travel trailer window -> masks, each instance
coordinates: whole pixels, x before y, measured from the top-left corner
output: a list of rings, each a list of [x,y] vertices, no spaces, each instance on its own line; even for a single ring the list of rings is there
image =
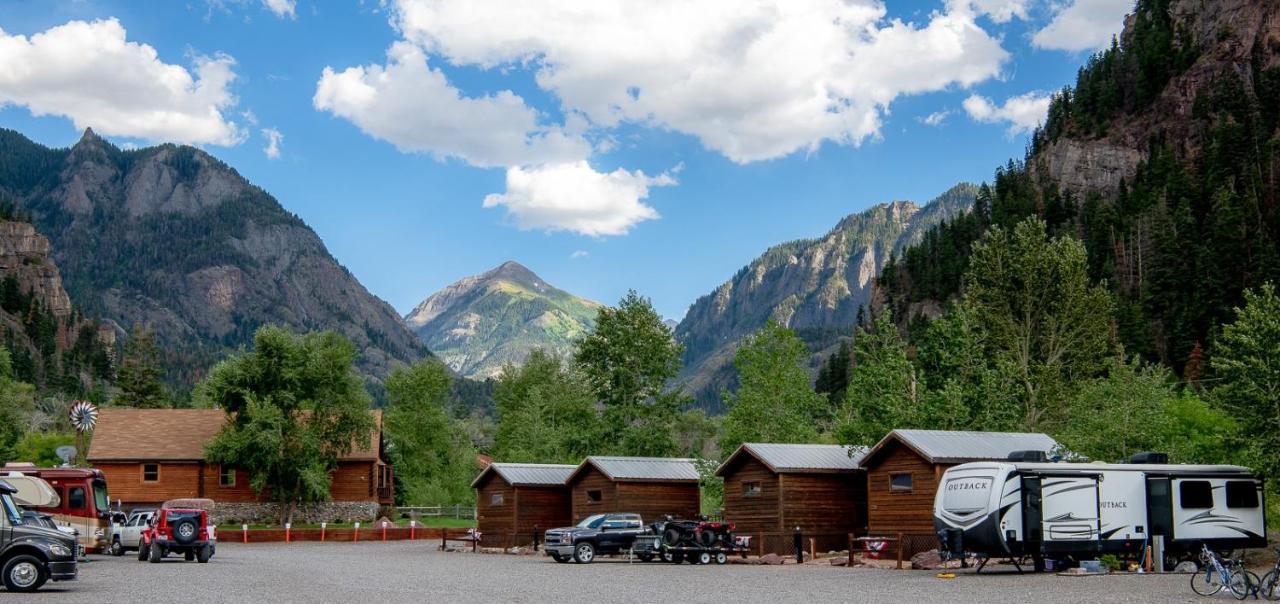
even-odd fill
[[[502,506],[504,503],[504,495],[501,493],[493,493],[491,495],[491,499],[490,506]]]
[[[1226,503],[1228,508],[1257,508],[1259,503],[1256,484],[1251,481],[1228,481],[1226,484]]]
[[[1184,509],[1211,509],[1213,505],[1212,489],[1209,482],[1205,481],[1182,481],[1180,484],[1180,495],[1181,507]]]
[[[761,493],[761,487],[759,482],[743,482],[743,497],[759,497]]]
[[[910,492],[913,488],[912,474],[908,473],[900,473],[898,474],[891,474],[890,479],[890,490],[893,491]]]

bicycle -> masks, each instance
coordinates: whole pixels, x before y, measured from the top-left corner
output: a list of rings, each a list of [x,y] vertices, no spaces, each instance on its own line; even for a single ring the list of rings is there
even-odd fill
[[[1267,600],[1276,601],[1280,601],[1280,548],[1276,548],[1277,559],[1271,570],[1263,576],[1259,585],[1258,594]]]
[[[1224,564],[1217,554],[1203,544],[1200,556],[1203,570],[1195,573],[1191,576],[1191,587],[1194,592],[1202,596],[1212,596],[1227,588],[1237,600],[1242,600],[1259,592],[1261,581],[1253,572],[1244,569],[1242,560],[1234,559]]]

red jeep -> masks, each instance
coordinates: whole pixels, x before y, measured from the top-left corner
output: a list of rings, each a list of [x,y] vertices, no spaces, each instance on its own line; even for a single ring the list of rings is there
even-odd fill
[[[208,510],[195,507],[170,507],[167,503],[152,519],[147,528],[143,530],[139,544],[138,559],[157,563],[169,553],[183,552],[186,561],[196,560],[201,563],[207,563],[214,554],[216,545],[216,538],[212,528],[208,523]]]

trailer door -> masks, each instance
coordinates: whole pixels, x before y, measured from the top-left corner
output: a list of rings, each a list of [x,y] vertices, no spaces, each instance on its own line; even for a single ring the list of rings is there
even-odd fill
[[[1042,515],[1043,537],[1045,541],[1097,541],[1100,533],[1098,476],[1045,476],[1042,481]]]
[[[1041,480],[1040,476],[1023,475],[1022,479],[1023,505],[1023,535],[1027,546],[1024,551],[1028,553],[1040,551],[1040,545],[1043,539],[1042,522],[1042,495]]]
[[[1173,512],[1172,491],[1169,477],[1148,477],[1147,482],[1147,498],[1149,531],[1152,536],[1159,535],[1165,536],[1166,543],[1172,542],[1173,536]]]

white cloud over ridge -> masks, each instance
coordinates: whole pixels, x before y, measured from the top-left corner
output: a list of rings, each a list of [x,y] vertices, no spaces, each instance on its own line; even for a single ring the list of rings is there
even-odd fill
[[[228,88],[235,79],[235,60],[225,55],[194,57],[191,70],[161,61],[153,46],[128,41],[125,29],[115,18],[96,21],[72,21],[30,36],[10,35],[0,29],[0,105],[24,106],[34,115],[58,115],[70,118],[79,130],[90,126],[101,134],[194,144],[234,145],[242,142],[248,134],[228,117],[238,101]]]
[[[1013,0],[977,0],[951,3],[922,25],[887,19],[885,6],[875,0],[744,0],[740,2],[695,2],[660,0],[640,3],[612,0],[568,4],[547,0],[516,3],[466,0],[397,0],[396,24],[405,38],[459,66],[526,66],[535,71],[537,84],[554,95],[566,110],[579,112],[600,128],[627,122],[667,128],[695,136],[707,147],[739,163],[777,158],[804,149],[813,151],[826,141],[853,145],[878,135],[886,108],[898,96],[972,85],[998,75],[1009,54],[974,21],[989,8],[1012,16],[1021,3]]]
[[[996,105],[990,99],[976,94],[969,97],[963,102],[964,109],[972,119],[983,123],[1008,124],[1008,134],[1014,135],[1031,131],[1043,123],[1051,100],[1051,96],[1035,92],[1028,93],[1007,99],[1002,105]]]
[[[486,195],[483,206],[487,208],[502,206],[519,229],[523,230],[568,231],[595,237],[626,234],[633,225],[643,221],[660,218],[657,211],[642,202],[648,195],[650,187],[676,185],[676,180],[666,173],[650,177],[639,171],[629,172],[621,168],[609,173],[598,173],[585,161],[543,165],[531,168],[513,167],[506,171],[506,193]]]
[[[263,0],[264,6],[278,17],[285,18],[296,19],[296,0]]]
[[[1133,10],[1134,0],[1071,0],[1056,13],[1050,23],[1033,35],[1032,44],[1040,48],[1073,52],[1099,50],[1108,46],[1113,38],[1122,31],[1125,16]]]

